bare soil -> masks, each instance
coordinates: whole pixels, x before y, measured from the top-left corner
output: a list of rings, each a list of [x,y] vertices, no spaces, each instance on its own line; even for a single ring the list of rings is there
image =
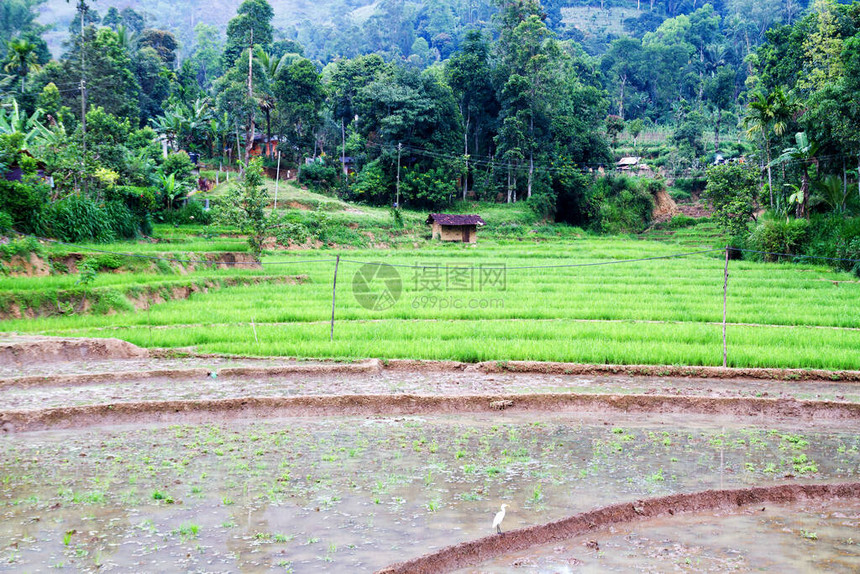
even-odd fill
[[[32,364],[111,359],[121,359],[140,358],[150,356],[148,351],[126,342],[116,339],[70,339],[47,337],[15,337],[0,338],[0,366],[15,366],[23,369]]]

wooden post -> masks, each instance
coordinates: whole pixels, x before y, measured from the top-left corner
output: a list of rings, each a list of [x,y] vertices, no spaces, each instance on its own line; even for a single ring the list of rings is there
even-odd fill
[[[729,275],[728,271],[730,248],[727,244],[726,249],[724,279],[724,298],[723,321],[723,367],[727,368],[727,335],[726,331],[727,321],[727,288]]]
[[[335,268],[334,275],[333,285],[332,306],[331,329],[330,337],[330,341],[333,342],[335,318],[336,291],[337,276],[338,270],[339,265],[340,255],[337,255]]]
[[[279,187],[280,171],[281,152],[278,150],[277,168],[276,173],[276,184],[274,204],[274,210],[277,211],[277,204]]]

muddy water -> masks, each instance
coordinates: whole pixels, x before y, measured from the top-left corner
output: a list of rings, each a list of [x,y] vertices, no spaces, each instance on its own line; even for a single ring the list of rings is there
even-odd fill
[[[478,567],[461,570],[460,574],[546,573],[661,572],[677,571],[694,572],[779,572],[783,574],[801,574],[812,572],[857,573],[860,566],[860,502],[806,502],[802,504],[757,506],[739,509],[731,513],[706,513],[641,521],[605,530],[501,557]]]
[[[369,572],[395,562],[489,534],[492,518],[502,501],[509,505],[505,529],[541,524],[607,504],[672,493],[790,482],[855,480],[860,473],[860,423],[828,425],[786,423],[758,426],[704,417],[512,415],[453,417],[378,417],[112,428],[30,433],[0,437],[0,571],[32,571],[60,565],[86,571],[318,572],[322,571]]]
[[[0,395],[0,409],[31,409],[135,401],[222,399],[242,397],[284,397],[300,395],[359,394],[441,394],[448,395],[504,393],[651,394],[678,396],[792,398],[803,400],[818,400],[860,402],[860,383],[830,382],[787,382],[752,380],[719,380],[652,377],[546,375],[542,374],[487,374],[476,372],[383,371],[372,374],[339,373],[335,374],[298,374],[274,377],[218,377],[217,370],[238,366],[280,366],[277,362],[210,360],[181,360],[157,363],[160,368],[207,368],[216,373],[215,378],[205,376],[172,380],[160,379],[135,380],[134,376],[118,376],[113,382],[64,387],[6,388]],[[140,361],[123,362],[123,368],[130,371],[145,364]]]

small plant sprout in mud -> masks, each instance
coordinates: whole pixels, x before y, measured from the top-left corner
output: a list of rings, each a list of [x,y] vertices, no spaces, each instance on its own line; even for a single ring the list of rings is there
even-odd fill
[[[507,504],[502,504],[501,509],[495,516],[492,524],[492,528],[496,530],[498,534],[502,534],[501,528],[501,524],[504,519],[506,512]]]

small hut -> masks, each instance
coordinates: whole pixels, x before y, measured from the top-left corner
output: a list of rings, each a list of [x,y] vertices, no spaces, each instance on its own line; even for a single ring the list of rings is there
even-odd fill
[[[470,243],[477,243],[477,228],[486,225],[481,217],[476,215],[436,214],[431,214],[428,218],[426,223],[432,227],[432,238],[444,241]]]
[[[642,166],[641,161],[642,157],[624,157],[616,163],[616,168],[620,171],[629,171],[638,170]]]

